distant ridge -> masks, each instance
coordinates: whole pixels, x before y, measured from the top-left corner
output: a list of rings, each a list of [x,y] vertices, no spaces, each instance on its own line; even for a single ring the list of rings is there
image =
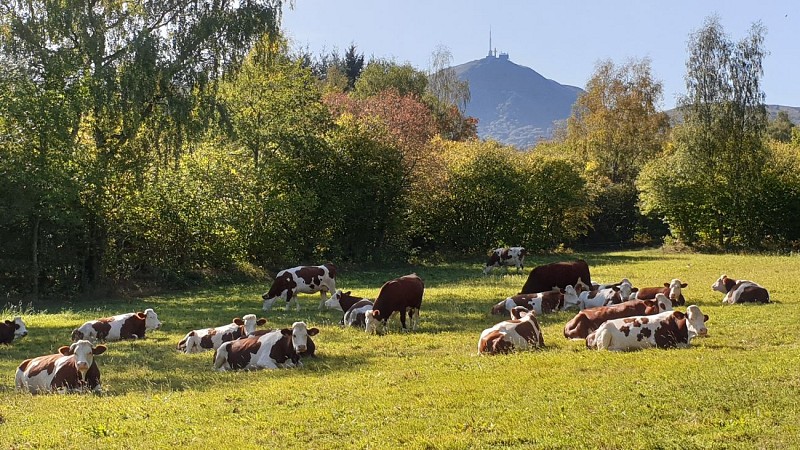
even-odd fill
[[[502,53],[498,56],[491,52],[487,57],[453,67],[459,78],[469,82],[471,99],[466,108],[466,114],[478,119],[478,135],[482,138],[492,139],[523,149],[535,145],[539,140],[551,137],[557,122],[565,120],[570,116],[572,106],[583,90],[577,87],[564,85],[544,77],[531,68],[518,65],[510,61],[508,54]]]
[[[783,111],[787,113],[790,121],[796,125],[800,125],[800,107],[787,106],[781,105],[765,105],[769,120],[774,120],[779,112]],[[666,111],[674,124],[682,122],[682,117],[679,108],[674,108]]]

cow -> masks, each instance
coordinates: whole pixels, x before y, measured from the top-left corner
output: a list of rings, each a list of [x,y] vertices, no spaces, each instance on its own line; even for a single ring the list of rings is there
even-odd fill
[[[222,343],[250,335],[256,331],[256,326],[263,326],[266,322],[265,318],[257,319],[255,314],[249,314],[239,318],[234,318],[232,323],[214,328],[200,329],[191,331],[177,344],[177,349],[185,353],[198,353],[207,350],[216,350]]]
[[[355,327],[365,327],[366,320],[365,315],[369,310],[370,314],[373,307],[373,300],[351,295],[351,291],[344,292],[338,290],[325,302],[325,306],[332,309],[343,311],[343,318],[340,322],[341,326],[346,327],[350,326]]]
[[[751,302],[770,303],[770,298],[769,293],[765,288],[754,282],[746,280],[734,280],[729,278],[723,274],[711,287],[712,290],[724,293],[723,304],[731,304],[747,302]]]
[[[269,311],[277,299],[282,299],[286,301],[285,310],[289,310],[290,304],[293,300],[299,312],[300,306],[297,297],[298,293],[312,294],[316,292],[320,293],[321,299],[319,307],[321,311],[324,307],[327,293],[332,293],[336,291],[335,280],[337,272],[337,267],[330,263],[317,266],[299,266],[279,271],[268,292],[262,295],[264,311]]]
[[[547,314],[556,311],[566,310],[572,307],[578,307],[579,303],[579,299],[573,287],[569,286],[568,289],[560,290],[557,289],[533,294],[520,294],[509,297],[504,300],[499,302],[492,307],[491,314],[495,315],[502,314],[508,314],[513,308],[518,306],[523,307],[527,310],[533,310],[537,315]]]
[[[586,337],[587,348],[594,349],[616,351],[624,351],[655,347],[662,348],[684,347],[689,346],[694,337],[707,335],[707,329],[705,323],[709,318],[695,305],[689,305],[685,314],[679,311],[668,311],[653,315],[627,317],[606,321]]]
[[[214,353],[214,369],[220,371],[244,369],[248,370],[302,367],[301,356],[309,351],[309,337],[319,334],[319,328],[308,328],[304,322],[294,322],[291,328],[284,328],[279,330],[259,331],[250,336],[223,343]]]
[[[117,315],[110,317],[93,320],[87,322],[72,332],[72,341],[75,342],[82,339],[105,341],[114,341],[126,339],[144,339],[146,331],[159,329],[162,324],[159,320],[157,315],[153,309],[148,308],[143,312],[136,312]]]
[[[17,389],[27,389],[33,394],[48,392],[74,392],[90,390],[94,392],[101,392],[100,372],[93,356],[103,354],[107,348],[103,345],[94,346],[89,340],[79,340],[69,346],[61,346],[57,354],[41,356],[23,361],[17,368],[15,379]]]
[[[28,334],[26,326],[20,316],[16,316],[11,320],[6,320],[2,323],[0,323],[0,344],[11,344],[16,337],[18,339],[24,337]]]
[[[337,289],[330,298],[327,299],[324,304],[328,308],[345,312],[356,303],[364,299],[364,298],[351,295],[351,291],[343,292],[339,289]]]
[[[575,286],[581,280],[587,282],[591,281],[589,267],[585,260],[575,260],[577,261],[559,262],[542,265],[536,267],[530,272],[529,276],[520,293],[524,294],[542,292],[549,290],[556,286],[563,289],[569,286]]]
[[[501,322],[483,331],[478,342],[478,354],[489,354],[508,353],[516,349],[539,348],[544,347],[544,342],[541,329],[534,312],[528,311],[523,307],[514,307],[511,311],[511,320]]]
[[[613,304],[618,304],[622,302],[621,289],[616,286],[609,287],[597,290],[583,291],[579,294],[579,309],[583,310],[584,309],[598,307]]]
[[[685,299],[682,293],[682,288],[686,288],[689,284],[683,283],[678,279],[674,279],[668,283],[664,283],[664,287],[651,287],[639,288],[635,293],[630,296],[630,299],[644,300],[651,299],[655,299],[657,293],[661,293],[669,297],[673,304],[676,305],[681,306],[685,304]]]
[[[518,273],[524,269],[524,259],[527,254],[525,247],[511,247],[509,248],[500,248],[494,249],[491,253],[483,271],[484,274],[489,274],[494,268],[514,266],[516,267]]]
[[[564,327],[564,336],[569,339],[584,339],[606,321],[625,317],[651,315],[666,311],[672,310],[672,304],[668,297],[662,294],[657,294],[656,299],[652,300],[630,300],[614,305],[585,309],[577,313]]]
[[[416,274],[412,273],[387,282],[382,286],[377,297],[374,302],[372,312],[365,317],[365,332],[370,333],[382,333],[386,331],[388,319],[395,313],[399,311],[402,331],[408,331],[406,324],[406,314],[408,310],[412,331],[418,327],[419,314],[424,292],[424,283]]]

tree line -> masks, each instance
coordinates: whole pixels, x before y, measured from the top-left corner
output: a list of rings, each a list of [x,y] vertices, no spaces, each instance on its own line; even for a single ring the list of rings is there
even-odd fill
[[[799,239],[793,215],[800,206],[797,152],[800,140],[790,121],[767,122],[760,85],[764,30],[756,25],[745,40],[732,43],[715,17],[690,37],[686,95],[681,101],[682,121],[676,126],[657,108],[662,92],[645,59],[618,67],[610,61],[601,62],[563,130],[552,140],[526,150],[477,139],[475,119],[463,115],[470,88],[455,76],[447,48],[437,48],[427,71],[379,58],[366,61],[355,46],[319,56],[291,48],[280,32],[281,1],[267,0],[235,4],[178,0],[162,3],[57,4],[35,1],[4,1],[0,7],[0,253],[0,280],[7,297],[100,294],[132,282],[166,283],[194,278],[256,276],[290,265],[322,261],[379,262],[433,259],[448,255],[477,255],[499,245],[524,245],[532,251],[548,251],[564,246],[678,240],[697,247],[788,248]]]

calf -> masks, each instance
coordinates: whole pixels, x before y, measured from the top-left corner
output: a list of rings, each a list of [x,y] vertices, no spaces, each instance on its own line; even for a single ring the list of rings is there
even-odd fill
[[[568,262],[559,262],[538,266],[533,269],[522,289],[521,294],[543,292],[551,289],[555,286],[562,289],[568,286],[573,286],[581,280],[587,281],[591,280],[588,264],[583,260],[577,260]]]
[[[539,348],[545,346],[540,326],[536,318],[536,313],[526,311],[524,307],[514,307],[511,311],[511,320],[501,322],[482,332],[478,343],[478,354],[490,354],[507,353],[516,349]]]
[[[507,314],[515,307],[522,307],[529,311],[533,311],[538,315],[564,310],[578,306],[579,300],[574,289],[570,285],[568,289],[560,290],[554,290],[532,294],[520,294],[509,297],[493,306],[490,312],[494,315],[501,314]]]
[[[724,274],[710,287],[715,291],[725,294],[722,303],[732,304],[746,302],[751,302],[770,303],[770,298],[769,293],[766,289],[754,282],[745,280],[734,280],[729,278]]]
[[[298,312],[300,307],[297,297],[298,293],[312,294],[316,292],[320,293],[321,298],[319,309],[324,309],[327,291],[331,293],[336,292],[335,281],[337,270],[333,264],[328,263],[318,266],[298,266],[293,268],[281,270],[276,276],[268,292],[262,295],[264,312],[270,310],[277,299],[282,299],[286,301],[285,310],[289,310],[290,303],[294,301]]]
[[[698,306],[692,305],[687,308],[686,314],[676,311],[667,311],[655,315],[621,318],[607,321],[600,325],[597,330],[589,334],[586,339],[586,344],[589,349],[604,349],[614,351],[623,351],[654,347],[661,348],[684,347],[689,345],[694,337],[707,335],[707,329],[705,323],[709,317],[703,314]]]
[[[332,296],[323,303],[328,308],[338,310],[344,312],[348,311],[348,309],[358,302],[365,299],[364,298],[351,295],[351,291],[343,292],[339,289],[334,292]]]
[[[498,248],[492,251],[486,264],[483,273],[488,275],[494,268],[515,266],[518,272],[524,270],[524,260],[527,253],[525,247],[512,247],[508,248]]]
[[[27,389],[33,394],[44,392],[71,392],[88,390],[99,392],[101,388],[100,381],[100,372],[93,357],[104,353],[107,348],[103,345],[94,346],[88,340],[79,340],[68,347],[64,346],[60,347],[58,354],[48,355],[25,360],[17,368],[15,379],[17,389]]]
[[[606,321],[625,317],[651,315],[666,311],[672,310],[672,305],[670,300],[663,294],[657,294],[656,300],[632,300],[609,306],[604,306],[593,308],[585,309],[576,314],[564,327],[564,336],[569,339],[584,339]]]
[[[414,273],[386,282],[382,287],[374,303],[372,313],[365,316],[365,331],[369,333],[385,332],[387,327],[387,321],[393,314],[399,312],[402,330],[408,331],[406,324],[406,314],[407,310],[410,317],[411,329],[415,330],[418,325],[420,309],[424,292],[424,282]]]
[[[631,295],[632,299],[642,300],[651,299],[655,299],[657,293],[661,293],[669,297],[673,304],[676,305],[681,306],[685,304],[685,299],[682,293],[682,288],[686,288],[689,284],[683,283],[678,279],[674,279],[668,283],[664,283],[664,287],[653,287],[639,288],[635,295]]]
[[[224,343],[214,352],[214,368],[220,371],[244,369],[250,370],[263,369],[275,369],[281,367],[302,367],[301,356],[309,351],[309,337],[318,334],[319,330],[315,328],[308,328],[304,322],[295,322],[292,327],[279,330],[257,332],[253,335]]]
[[[187,353],[198,353],[207,350],[217,349],[222,343],[250,335],[256,331],[256,326],[260,326],[266,324],[266,318],[257,319],[255,314],[249,314],[239,318],[234,318],[231,324],[226,325],[213,328],[194,330],[189,332],[177,345],[177,350]]]
[[[82,339],[106,341],[113,341],[125,339],[143,339],[147,330],[154,330],[160,328],[162,324],[154,310],[149,308],[142,312],[128,313],[100,319],[89,321],[73,331],[72,336],[72,341],[75,342]]]
[[[613,304],[618,304],[622,302],[622,297],[620,293],[620,288],[616,286],[597,290],[584,291],[579,294],[579,308],[584,309],[598,307]]]
[[[365,315],[369,310],[370,314],[373,307],[373,300],[367,299],[351,295],[351,291],[345,292],[338,290],[324,303],[326,307],[343,311],[343,318],[339,324],[345,327],[349,326],[356,327],[365,327],[366,320]]]
[[[2,323],[0,323],[0,344],[10,344],[16,338],[21,338],[27,336],[28,333],[25,324],[20,316],[15,316],[13,320],[6,320]]]

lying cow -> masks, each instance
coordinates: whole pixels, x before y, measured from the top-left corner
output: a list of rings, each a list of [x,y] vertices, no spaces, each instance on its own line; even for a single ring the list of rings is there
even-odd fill
[[[538,315],[547,314],[557,311],[566,310],[574,307],[577,308],[579,304],[579,299],[573,287],[569,286],[568,289],[558,290],[553,290],[532,294],[520,294],[509,297],[493,306],[490,312],[494,315],[503,314],[507,314],[515,307],[522,307],[529,311],[533,311]]]
[[[609,306],[605,306],[593,308],[585,309],[576,314],[564,327],[564,336],[569,339],[584,339],[606,321],[625,317],[651,315],[666,311],[672,310],[672,305],[670,300],[663,294],[657,294],[656,299],[652,300],[632,300]]]
[[[554,286],[563,289],[569,286],[575,286],[581,280],[587,281],[591,280],[588,264],[583,260],[577,260],[568,262],[559,262],[538,266],[533,269],[524,285],[520,294],[536,293],[551,290]]]
[[[302,367],[301,356],[309,351],[308,343],[309,337],[318,334],[319,330],[315,328],[308,328],[304,322],[295,322],[291,328],[285,328],[277,330],[258,332],[253,335],[224,343],[214,352],[214,368],[220,371],[244,369],[248,370]]]
[[[483,273],[488,275],[494,268],[515,266],[518,272],[524,270],[524,260],[527,253],[525,247],[512,247],[508,248],[497,248],[492,251],[486,264]]]
[[[357,327],[364,328],[366,324],[366,314],[371,312],[373,308],[373,301],[368,299],[351,295],[351,291],[344,292],[337,290],[325,303],[326,307],[343,311],[343,318],[339,324],[345,327]]]
[[[591,349],[604,349],[614,351],[624,351],[654,347],[661,348],[684,347],[689,346],[694,336],[707,336],[707,329],[705,323],[709,317],[703,314],[698,306],[692,305],[687,308],[686,314],[676,311],[668,311],[653,315],[628,317],[606,321],[595,331],[589,334],[586,339],[586,346]]]
[[[101,388],[100,381],[100,372],[93,357],[106,352],[106,346],[102,345],[95,346],[87,340],[79,340],[68,347],[64,346],[59,348],[59,353],[25,360],[17,368],[15,379],[17,389],[27,389],[33,394],[47,392],[71,392],[88,390],[99,392]]]
[[[270,310],[277,299],[282,299],[286,302],[284,310],[289,311],[290,304],[293,300],[299,312],[300,306],[297,297],[298,293],[312,294],[316,292],[320,293],[321,298],[319,309],[323,309],[327,295],[336,291],[335,280],[337,269],[333,264],[328,263],[320,266],[302,266],[281,270],[276,276],[268,292],[262,295],[264,312]]]
[[[621,303],[623,298],[621,294],[621,289],[617,286],[613,286],[611,287],[595,290],[579,292],[579,309],[584,310],[582,309],[592,308]]]
[[[655,299],[657,293],[661,293],[667,296],[672,301],[673,305],[681,306],[685,304],[685,299],[682,293],[682,288],[686,288],[689,284],[683,283],[678,279],[674,279],[668,283],[664,283],[664,287],[650,287],[640,288],[629,298],[640,300]]]
[[[725,294],[722,303],[733,304],[737,303],[750,302],[770,303],[770,298],[769,293],[765,288],[754,282],[745,280],[734,280],[729,278],[724,274],[710,287],[715,291]]]
[[[148,308],[143,312],[138,312],[116,315],[111,317],[98,319],[86,322],[80,327],[74,330],[72,334],[72,341],[75,342],[82,339],[106,341],[114,341],[126,339],[141,339],[145,338],[146,331],[159,329],[162,324],[159,320],[157,315],[153,309]]]
[[[374,303],[372,312],[365,317],[365,331],[369,333],[381,333],[386,331],[388,319],[394,314],[399,312],[402,330],[408,331],[406,324],[406,315],[408,311],[412,331],[418,327],[419,315],[424,292],[424,282],[415,274],[411,274],[386,282],[382,287]]]
[[[511,311],[511,320],[501,322],[482,332],[478,343],[478,354],[490,354],[507,353],[516,349],[539,348],[544,346],[542,332],[535,313],[527,311],[524,307],[514,307]]]
[[[16,338],[21,338],[27,336],[28,333],[25,324],[20,316],[15,316],[13,320],[6,320],[2,323],[0,323],[0,344],[10,344]]]
[[[256,326],[263,326],[266,322],[265,318],[257,319],[255,314],[249,314],[239,318],[234,318],[232,323],[214,328],[202,329],[190,331],[177,345],[177,350],[187,353],[198,353],[207,350],[217,350],[222,343],[250,335],[256,331]]]

